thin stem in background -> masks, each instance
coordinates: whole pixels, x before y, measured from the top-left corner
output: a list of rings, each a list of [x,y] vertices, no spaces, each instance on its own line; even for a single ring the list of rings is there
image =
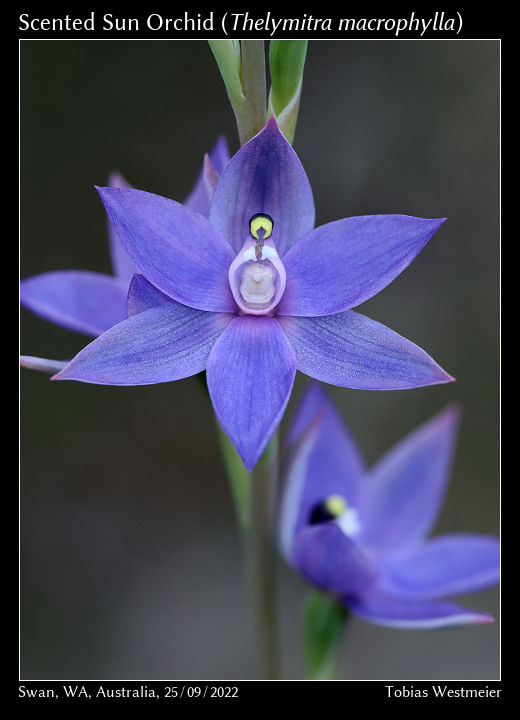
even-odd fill
[[[279,467],[278,437],[275,433],[264,453],[249,476],[238,454],[217,421],[217,433],[235,507],[237,521],[244,550],[245,570],[248,588],[248,599],[253,627],[253,637],[257,653],[258,671],[264,679],[279,679],[280,671],[275,573],[276,569],[276,554],[274,538],[274,525]],[[201,373],[196,377],[209,400],[209,395],[205,373]]]
[[[280,675],[275,573],[274,520],[276,485],[278,470],[278,442],[275,434],[258,464],[251,473],[251,488],[250,523],[247,564],[249,592],[249,600],[253,617],[254,639],[258,652],[259,673],[263,679],[278,679]]]

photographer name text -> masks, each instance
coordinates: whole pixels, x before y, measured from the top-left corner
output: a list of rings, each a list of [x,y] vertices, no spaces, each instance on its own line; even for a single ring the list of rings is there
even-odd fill
[[[450,685],[433,685],[429,688],[422,687],[414,687],[414,685],[393,685],[385,684],[386,695],[388,698],[401,699],[428,698],[446,699],[475,698],[499,698],[501,695],[501,688],[487,686],[479,688]]]

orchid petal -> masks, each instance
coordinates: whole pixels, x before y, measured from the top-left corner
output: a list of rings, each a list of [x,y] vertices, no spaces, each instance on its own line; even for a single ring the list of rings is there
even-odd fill
[[[127,289],[122,281],[104,274],[80,271],[69,270],[45,273],[22,280],[20,288],[20,299],[23,306],[47,320],[71,330],[95,337],[126,317],[126,299]]]
[[[141,385],[172,381],[193,375],[204,370],[211,348],[230,320],[230,315],[202,312],[171,301],[135,315],[113,327],[86,347],[53,379],[62,380],[76,380],[89,383],[112,385]]]
[[[222,240],[204,217],[167,198],[134,189],[106,188],[97,188],[120,241],[139,270],[160,290],[175,300],[196,309],[218,312],[232,312],[236,308],[229,286],[227,274],[234,255],[228,244]]]
[[[331,401],[318,384],[312,383],[307,391],[295,415],[288,437],[288,443],[295,439],[310,427],[295,450],[288,469],[281,514],[282,546],[287,558],[295,534],[305,525],[309,524],[313,509],[324,502],[329,496],[338,495],[344,498],[348,507],[358,508],[364,467],[363,462],[358,449]]]
[[[292,565],[294,538],[297,532],[303,525],[301,521],[301,500],[308,476],[307,472],[309,457],[318,436],[318,432],[322,418],[322,414],[318,414],[299,436],[292,453],[289,464],[285,473],[285,485],[280,507],[279,546],[280,551],[288,563]]]
[[[57,373],[65,367],[71,360],[62,361],[23,355],[20,358],[20,365],[25,368],[51,374]]]
[[[209,217],[210,201],[210,196],[208,195],[207,184],[205,180],[204,168],[199,174],[193,189],[184,202],[185,206],[201,214],[205,217]],[[209,154],[210,163],[216,173],[220,175],[223,171],[229,160],[229,150],[225,136],[220,136],[213,147]]]
[[[297,360],[297,369],[318,380],[335,385],[359,389],[386,390],[402,389],[448,382],[453,380],[429,355],[416,345],[381,324],[353,311],[346,311],[339,314],[313,318],[293,317],[278,317],[281,326],[293,346]]]
[[[107,217],[110,254],[114,273],[117,277],[128,285],[137,269],[118,239],[111,223]],[[112,172],[109,177],[109,186],[116,188],[130,188],[132,187],[119,172]]]
[[[238,253],[250,233],[249,223],[252,216],[258,213],[268,214],[273,220],[278,236],[277,251],[281,257],[304,235],[314,227],[315,212],[311,188],[301,162],[279,129],[273,116],[263,130],[243,146],[233,157],[222,174],[212,200],[209,217],[212,224]]]
[[[159,290],[153,285],[141,274],[134,274],[128,290],[127,301],[127,316],[129,317],[149,309],[158,305],[174,302],[166,295]]]
[[[445,219],[425,219],[402,215],[375,215],[347,218],[318,227],[298,242],[284,258],[288,282],[286,290],[278,308],[278,313],[283,315],[316,316],[335,314],[357,306],[383,289],[410,264]]]
[[[467,624],[486,624],[494,621],[490,615],[471,610],[453,603],[433,601],[408,601],[404,599],[374,593],[369,595],[344,598],[344,604],[353,612],[364,620],[380,625],[404,629],[432,629]]]
[[[211,162],[210,156],[206,153],[204,156],[203,167],[203,179],[208,201],[208,213],[209,211],[209,203],[210,203],[214,192],[218,184],[219,176]]]
[[[221,175],[230,159],[230,153],[226,137],[224,135],[220,135],[210,151],[209,155],[213,166],[218,174]]]
[[[386,574],[383,586],[384,592],[390,594],[394,593],[411,598],[431,598],[469,593],[491,587],[499,582],[500,570],[500,544],[497,538],[480,535],[455,534],[442,536],[432,539],[416,549],[386,558],[380,564]]]
[[[110,250],[114,272],[119,278],[129,284],[137,269],[118,239],[112,225],[109,220],[108,227]],[[203,171],[201,171],[193,189],[184,204],[190,209],[208,217],[210,200],[207,191]],[[222,172],[229,159],[229,152],[225,136],[220,136],[213,147],[209,155],[212,166],[218,175]],[[109,186],[117,188],[132,188],[119,172],[113,172],[109,177]]]
[[[291,346],[274,318],[263,316],[241,316],[233,319],[214,346],[207,364],[207,379],[210,395],[220,424],[235,446],[248,470],[256,464],[281,419],[289,398],[295,375],[295,359]]]
[[[339,595],[350,593],[356,594],[367,590],[375,581],[377,577],[377,572],[368,557],[355,542],[343,534],[335,522],[328,522],[305,527],[294,536],[293,563],[311,582],[321,588]]]
[[[429,531],[436,519],[444,497],[452,462],[459,414],[456,408],[449,407],[428,422],[419,427],[385,455],[368,474],[364,494],[360,541],[373,552],[388,554],[396,550],[403,550],[422,540]]]

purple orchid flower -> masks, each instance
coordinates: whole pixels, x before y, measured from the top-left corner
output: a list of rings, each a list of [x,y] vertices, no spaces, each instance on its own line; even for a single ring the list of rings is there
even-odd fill
[[[127,299],[130,282],[138,270],[122,246],[109,223],[108,228],[110,253],[114,275],[85,271],[69,270],[43,273],[23,280],[20,287],[21,304],[43,318],[63,327],[95,338],[127,318]],[[229,160],[229,152],[226,140],[222,135],[216,142],[208,156],[192,190],[185,201],[185,206],[207,217],[209,213],[210,199],[216,180]],[[24,367],[54,373],[64,368],[70,361],[59,361],[27,356],[22,356],[21,361]],[[120,173],[111,173],[109,181],[112,188],[131,188]]]
[[[331,402],[318,386],[313,384],[306,392],[288,435],[288,442],[294,449],[288,471],[281,512],[280,545],[285,559],[315,585],[330,594],[355,614],[372,623],[400,628],[433,628],[471,623],[486,623],[494,621],[489,615],[467,609],[444,599],[448,596],[464,594],[493,586],[499,582],[499,542],[497,538],[475,534],[453,534],[425,539],[437,518],[447,486],[454,447],[459,414],[456,408],[449,407],[418,428],[396,446],[370,471],[366,471],[358,449]]]
[[[414,258],[445,219],[425,219],[401,215],[382,215],[346,218],[314,229],[315,212],[312,192],[303,167],[272,117],[263,130],[238,151],[222,172],[211,200],[208,218],[177,202],[146,192],[125,188],[97,188],[119,240],[138,270],[130,286],[127,302],[128,317],[88,345],[54,379],[114,385],[141,385],[181,379],[206,370],[209,391],[218,420],[237,449],[248,471],[255,465],[279,423],[290,396],[296,369],[321,381],[351,388],[382,390],[409,388],[452,381],[451,377],[419,347],[380,324],[350,309],[384,289]]]

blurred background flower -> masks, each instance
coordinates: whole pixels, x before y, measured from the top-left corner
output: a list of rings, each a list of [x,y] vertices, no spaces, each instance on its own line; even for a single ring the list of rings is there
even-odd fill
[[[488,614],[476,612],[447,600],[450,596],[467,594],[494,586],[499,583],[500,549],[498,537],[476,533],[451,533],[427,538],[441,511],[449,483],[459,421],[459,410],[452,404],[409,433],[388,451],[369,470],[365,465],[355,440],[322,387],[313,383],[307,387],[290,427],[288,441],[293,446],[284,489],[279,525],[281,551],[289,563],[312,583],[362,619],[381,625],[406,629],[428,629],[455,625],[488,623],[494,621]]]
[[[23,371],[21,392],[22,492],[22,676],[26,678],[198,678],[248,678],[254,670],[234,516],[208,401],[193,378],[163,386],[124,389],[53,383],[40,374]],[[499,43],[481,41],[313,41],[309,44],[295,147],[313,186],[318,225],[347,216],[396,211],[424,217],[449,217],[436,243],[429,243],[410,268],[381,293],[359,308],[427,350],[458,379],[456,384],[381,394],[332,388],[331,393],[370,465],[413,427],[454,399],[465,407],[451,489],[436,532],[498,532],[498,259]],[[185,198],[216,135],[226,133],[232,154],[238,149],[235,121],[206,42],[44,42],[21,42],[21,277],[72,266],[109,274],[105,213],[94,189],[117,167],[132,185],[168,197]],[[496,678],[499,673],[498,623],[461,632],[405,633],[352,620],[344,669],[349,679]],[[281,623],[288,677],[301,677],[299,619],[294,612],[307,590],[306,582],[280,563]],[[64,331],[22,311],[22,351],[60,358],[72,357],[84,344],[84,337]],[[473,596],[471,607],[498,616],[498,591]],[[298,375],[283,429],[305,380]]]

